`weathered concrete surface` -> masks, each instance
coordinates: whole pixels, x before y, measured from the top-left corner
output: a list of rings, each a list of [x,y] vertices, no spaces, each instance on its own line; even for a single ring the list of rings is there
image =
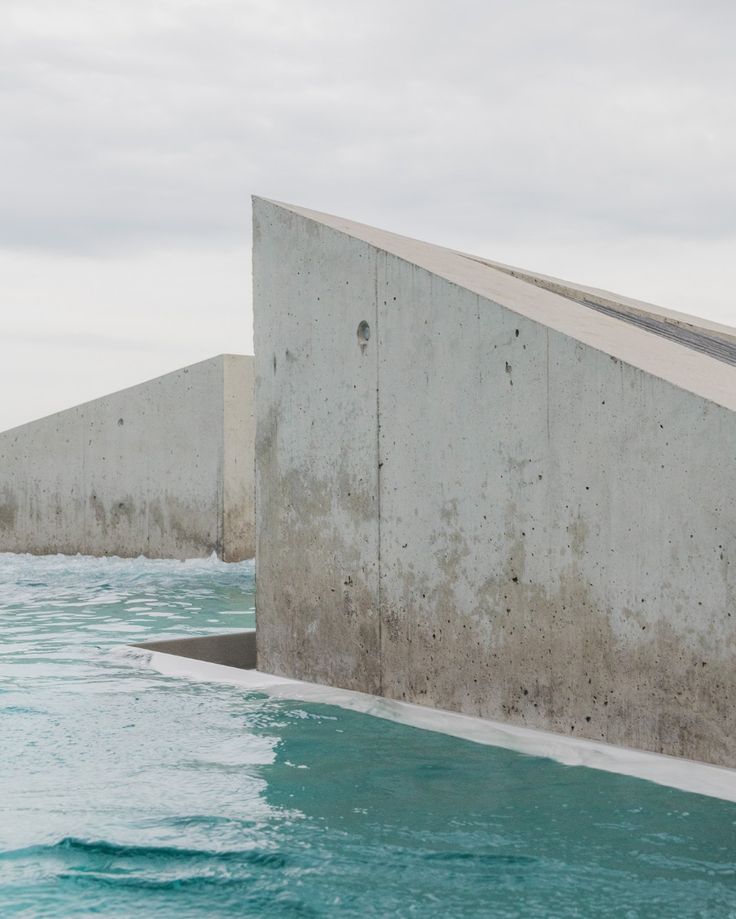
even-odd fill
[[[309,240],[319,229],[309,222],[295,221],[291,253],[255,239],[255,297],[260,316],[255,328],[257,429],[256,506],[260,508],[256,563],[258,600],[265,616],[256,620],[264,670],[316,680],[321,672],[330,676],[321,682],[371,692],[380,692],[380,639],[378,605],[378,442],[376,424],[377,361],[375,348],[362,350],[357,338],[358,322],[375,314],[376,252],[340,235],[335,249],[323,249]]]
[[[220,355],[158,378],[13,429],[0,434],[0,551],[183,558],[207,556],[214,551],[228,562],[254,556],[253,462],[254,458],[253,357]]]
[[[254,369],[253,356],[223,355],[223,389],[222,513],[221,557],[227,562],[234,562],[255,557],[255,499],[254,476],[255,454]]]
[[[257,403],[257,601],[259,669],[612,743],[736,767],[736,568],[730,563],[736,551],[736,367],[472,258],[326,215],[256,199],[254,261]],[[362,320],[372,327],[367,344],[355,334]]]

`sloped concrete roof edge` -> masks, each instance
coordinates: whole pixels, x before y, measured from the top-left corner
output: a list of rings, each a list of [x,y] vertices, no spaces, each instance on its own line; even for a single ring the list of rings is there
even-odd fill
[[[656,317],[665,322],[678,326],[690,328],[706,334],[713,338],[736,343],[736,328],[679,311],[670,309],[645,301],[639,300],[607,290],[532,271],[474,255],[459,253],[525,281],[555,292],[596,303],[609,304],[629,313]]]
[[[485,299],[643,371],[732,411],[736,411],[736,367],[615,317],[607,315],[536,283],[531,278],[544,278],[527,271],[528,280],[510,273],[507,266],[343,218],[271,199],[253,196],[254,209],[263,204],[287,211],[366,243],[474,293]],[[609,294],[612,301],[624,305],[629,298]],[[572,289],[594,293],[592,288],[568,285]],[[706,330],[710,327],[706,320],[698,321],[697,328]],[[674,317],[676,313],[655,308]],[[681,314],[684,321],[695,318]],[[639,308],[643,312],[646,305],[642,303]]]
[[[232,352],[213,355],[190,364],[180,366],[164,373],[127,386],[117,390],[101,393],[97,396],[45,415],[33,418],[7,429],[0,431],[0,435],[10,433],[37,423],[46,421],[69,412],[84,408],[100,400],[127,393],[174,376],[184,371],[188,371],[213,361],[220,360],[230,357],[253,357],[253,355],[239,354]]]

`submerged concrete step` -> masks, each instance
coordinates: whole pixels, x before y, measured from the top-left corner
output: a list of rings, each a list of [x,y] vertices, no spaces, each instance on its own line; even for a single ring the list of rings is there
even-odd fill
[[[243,669],[254,669],[256,665],[256,631],[252,629],[246,631],[189,638],[167,639],[131,645],[133,647],[170,654],[192,659]]]

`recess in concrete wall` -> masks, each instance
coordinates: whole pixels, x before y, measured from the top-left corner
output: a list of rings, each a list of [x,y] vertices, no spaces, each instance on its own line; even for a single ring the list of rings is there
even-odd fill
[[[253,357],[237,355],[220,355],[133,387],[0,433],[0,551],[183,558],[207,556],[214,552],[227,561],[237,561],[254,555],[253,456]]]
[[[256,456],[258,657],[261,670],[582,737],[736,767],[736,567],[730,563],[736,549],[736,374],[733,330],[623,298],[530,274],[330,216],[258,199],[254,202],[254,275],[257,408]]]

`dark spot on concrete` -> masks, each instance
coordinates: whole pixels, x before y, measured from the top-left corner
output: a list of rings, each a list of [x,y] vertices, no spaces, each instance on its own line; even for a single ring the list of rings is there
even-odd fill
[[[0,505],[0,530],[4,530],[11,532],[15,529],[18,509],[17,500],[11,493],[9,489],[4,489],[4,499]]]

